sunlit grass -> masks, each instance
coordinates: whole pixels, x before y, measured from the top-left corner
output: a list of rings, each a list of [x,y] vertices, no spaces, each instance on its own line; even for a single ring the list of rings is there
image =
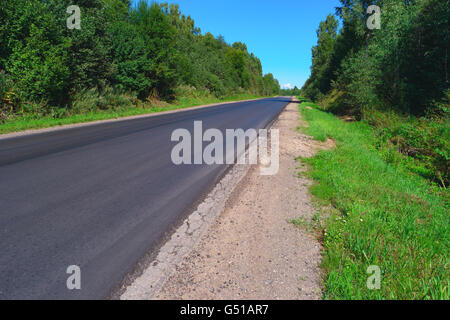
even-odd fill
[[[326,273],[325,286],[325,299],[449,299],[449,274],[448,267],[450,224],[448,202],[444,200],[446,192],[437,192],[424,177],[413,173],[402,165],[402,161],[391,163],[386,160],[386,155],[376,147],[377,143],[372,127],[362,122],[346,123],[328,113],[321,111],[311,102],[302,102],[299,107],[303,116],[307,120],[309,127],[303,129],[306,133],[321,141],[330,138],[336,140],[336,149],[328,151],[323,151],[311,159],[301,159],[311,166],[307,174],[316,181],[310,191],[319,199],[324,200],[338,209],[332,212],[327,220],[323,238],[325,249],[323,266]],[[381,290],[369,290],[366,284],[369,275],[365,272],[370,265],[378,265],[382,271]]]

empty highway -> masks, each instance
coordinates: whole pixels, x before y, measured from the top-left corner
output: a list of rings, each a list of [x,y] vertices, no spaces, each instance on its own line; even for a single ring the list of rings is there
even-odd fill
[[[105,299],[122,282],[124,278],[146,254],[155,250],[165,237],[191,210],[227,169],[227,165],[174,165],[171,160],[171,152],[176,142],[171,142],[172,132],[180,127],[193,131],[194,121],[203,121],[203,128],[229,129],[263,128],[269,124],[289,102],[290,98],[278,97],[209,107],[134,119],[59,130],[4,139],[0,139],[0,299]],[[81,290],[67,290],[67,268],[70,264],[81,267]]]

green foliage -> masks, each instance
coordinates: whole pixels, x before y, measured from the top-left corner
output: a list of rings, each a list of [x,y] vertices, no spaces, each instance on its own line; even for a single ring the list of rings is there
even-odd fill
[[[203,35],[196,26],[192,18],[181,14],[177,5],[164,3],[149,3],[143,0],[132,6],[130,0],[18,0],[4,2],[0,8],[0,70],[4,79],[8,79],[14,98],[14,106],[2,107],[2,114],[7,113],[11,116],[20,116],[25,105],[35,105],[31,109],[42,115],[42,108],[55,115],[54,107],[73,112],[89,109],[76,107],[82,102],[90,101],[102,109],[108,107],[85,96],[105,97],[117,95],[135,96],[143,101],[162,99],[169,101],[176,98],[175,94],[179,86],[192,86],[201,92],[205,90],[217,97],[231,96],[235,94],[270,95],[279,93],[279,85],[272,75],[263,76],[260,60],[248,51],[244,43],[227,44],[223,37],[215,37],[208,33]],[[81,30],[70,30],[66,27],[67,9],[71,5],[78,5],[81,10]]]
[[[51,30],[39,29],[33,25],[30,31],[30,37],[26,39],[26,46],[23,47],[19,45],[14,48],[8,66],[8,70],[20,91],[23,98],[28,100],[37,101],[44,100],[54,105],[64,101],[70,73],[68,65],[67,48],[66,44],[53,45],[49,40]]]
[[[150,62],[150,67],[148,71],[148,77],[150,81],[150,85],[153,90],[152,96],[171,97],[173,88],[171,84],[176,83],[176,77],[174,64],[176,28],[171,24],[170,19],[163,11],[160,5],[154,3],[150,6],[144,1],[140,1],[137,6],[137,9],[132,12],[132,19],[137,25],[140,32],[144,35],[144,39],[147,50],[147,57]]]
[[[122,90],[136,92],[139,96],[143,96],[151,90],[151,82],[149,78],[150,62],[147,58],[147,49],[144,39],[136,26],[123,21],[120,21],[112,25],[109,31],[109,36],[111,40],[110,51],[109,55],[112,59],[113,66],[112,83]]]
[[[175,89],[177,98],[171,105],[160,101],[147,102],[143,102],[131,95],[122,94],[108,87],[101,93],[94,89],[83,92],[77,93],[72,108],[43,107],[35,104],[22,104],[20,111],[15,117],[11,117],[0,109],[0,133],[5,133],[70,124],[118,118],[187,108],[201,105],[210,104],[227,101],[235,101],[260,98],[262,97],[246,93],[242,94],[235,94],[218,99],[206,89],[199,89],[192,87],[180,86]],[[102,111],[98,108],[104,108]]]
[[[96,89],[92,89],[82,92],[78,93],[72,107],[71,112],[78,114],[91,113],[97,111],[114,110],[116,111],[121,110],[125,110],[130,108],[136,106],[135,100],[127,96],[121,94],[115,90],[109,87],[104,89],[101,93]]]
[[[381,0],[374,2],[381,7],[381,30],[369,30],[366,26],[367,16],[366,9],[373,1],[361,0],[353,1],[341,0],[342,5],[336,12],[342,23],[342,27],[337,35],[336,20],[331,16],[321,23],[318,32],[318,44],[313,49],[313,57],[311,75],[302,90],[303,94],[314,100],[321,100],[333,89],[342,92],[345,108],[354,113],[364,114],[369,109],[393,109],[407,114],[424,115],[433,105],[432,101],[442,101],[449,87],[448,78],[448,59],[449,29],[448,20],[449,12],[448,1],[434,0],[401,1],[395,0]]]
[[[424,117],[421,118],[400,116],[393,112],[389,113],[376,111],[374,110],[366,115],[367,121],[376,128],[377,135],[381,141],[378,145],[381,151],[383,144],[387,144],[391,146],[397,151],[412,158],[408,161],[404,161],[406,166],[415,172],[438,183],[444,187],[448,187],[450,183],[450,134],[449,119],[448,115],[441,118],[432,119]]]
[[[13,83],[9,78],[3,71],[0,71],[0,123],[3,123],[14,110],[15,102],[15,94],[12,90]]]
[[[65,92],[70,73],[69,72],[67,49],[68,49],[68,41],[60,41],[61,31],[57,28],[55,19],[42,3],[19,1],[14,3],[9,2],[2,10],[2,14],[5,14],[6,34],[6,39],[2,38],[2,66],[13,82],[22,100],[45,101],[51,104],[56,104],[65,100]]]
[[[282,89],[281,91],[281,95],[288,96],[299,96],[300,94],[300,89],[296,86],[292,89]]]
[[[336,149],[322,152],[311,159],[301,160],[311,165],[309,175],[316,181],[311,190],[314,195],[332,204],[339,212],[331,212],[324,231],[324,244],[326,248],[323,265],[326,271],[325,286],[325,298],[330,299],[449,299],[448,243],[450,239],[448,204],[444,200],[448,195],[447,191],[431,187],[424,178],[410,170],[408,158],[398,153],[379,137],[376,129],[364,122],[344,122],[330,114],[318,110],[317,106],[309,102],[300,104],[300,109],[308,124],[307,133],[319,139],[330,138],[336,140]],[[378,265],[382,271],[381,290],[369,290],[366,285],[368,277],[367,268],[372,265]],[[311,106],[312,110],[305,108]]]
[[[280,90],[280,86],[278,80],[277,81],[271,73],[268,73],[270,74],[266,74],[263,78],[264,86],[264,91],[263,91],[265,95],[274,95],[278,94]]]
[[[302,89],[302,94],[320,103],[325,109],[340,115],[354,115],[357,120],[364,119],[377,127],[380,136],[395,149],[412,158],[408,160],[414,170],[444,186],[449,184],[448,108],[449,104],[448,60],[449,28],[448,22],[449,12],[448,1],[432,0],[401,1],[395,0],[383,0],[375,1],[359,0],[355,1],[341,0],[341,6],[337,11],[337,16],[342,20],[342,28],[337,32],[335,19],[329,15],[320,25],[318,31],[318,44],[313,49],[311,76]],[[366,26],[367,17],[366,8],[374,2],[381,7],[381,30],[369,30]],[[390,121],[383,120],[390,117]]]
[[[72,43],[69,49],[70,57],[69,63],[71,67],[71,86],[74,91],[81,91],[86,89],[95,88],[101,90],[107,86],[107,80],[110,76],[112,71],[111,59],[108,55],[108,48],[109,44],[106,36],[108,27],[111,22],[106,21],[107,16],[104,4],[102,0],[96,0],[92,1],[80,1],[80,7],[82,11],[82,21],[81,30],[69,30],[65,27],[66,34]],[[66,7],[73,3],[69,0],[64,0],[68,2]],[[66,16],[62,15],[64,25]]]
[[[338,22],[333,15],[329,15],[325,21],[321,22],[317,32],[318,44],[312,48],[312,64],[313,64],[311,76],[305,85],[304,93],[311,98],[316,99],[330,90],[330,78],[333,76],[330,64],[336,42]]]

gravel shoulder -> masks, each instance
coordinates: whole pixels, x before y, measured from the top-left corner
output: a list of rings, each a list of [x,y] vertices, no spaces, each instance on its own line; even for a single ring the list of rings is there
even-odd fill
[[[174,271],[164,282],[155,293],[145,298],[162,299],[187,299],[200,300],[213,299],[217,300],[228,299],[265,299],[308,300],[321,298],[321,245],[315,237],[306,231],[296,227],[288,221],[301,217],[311,219],[316,211],[312,204],[308,188],[311,182],[299,176],[299,163],[294,159],[299,156],[310,157],[320,149],[330,147],[332,142],[320,143],[302,134],[296,129],[301,123],[297,103],[290,103],[280,116],[273,128],[280,130],[280,172],[274,176],[261,176],[258,166],[252,166],[230,194],[221,212],[192,248],[177,264]]]

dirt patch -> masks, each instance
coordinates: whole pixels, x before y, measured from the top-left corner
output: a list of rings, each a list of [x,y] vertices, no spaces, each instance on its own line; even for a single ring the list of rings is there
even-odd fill
[[[339,119],[345,122],[355,122],[357,121],[355,117],[353,116],[340,116]]]
[[[296,156],[310,157],[320,149],[329,147],[332,142],[320,143],[296,130],[300,123],[298,107],[295,102],[287,106],[274,127],[280,130],[280,172],[274,176],[261,176],[258,166],[253,166],[233,191],[226,202],[225,208],[217,219],[203,235],[189,254],[185,256],[177,266],[175,271],[165,282],[161,289],[152,298],[157,299],[252,299],[321,299],[321,246],[317,239],[306,231],[296,227],[288,221],[301,217],[311,219],[316,211],[312,204],[308,189],[310,181],[298,177],[299,163],[295,161]]]

